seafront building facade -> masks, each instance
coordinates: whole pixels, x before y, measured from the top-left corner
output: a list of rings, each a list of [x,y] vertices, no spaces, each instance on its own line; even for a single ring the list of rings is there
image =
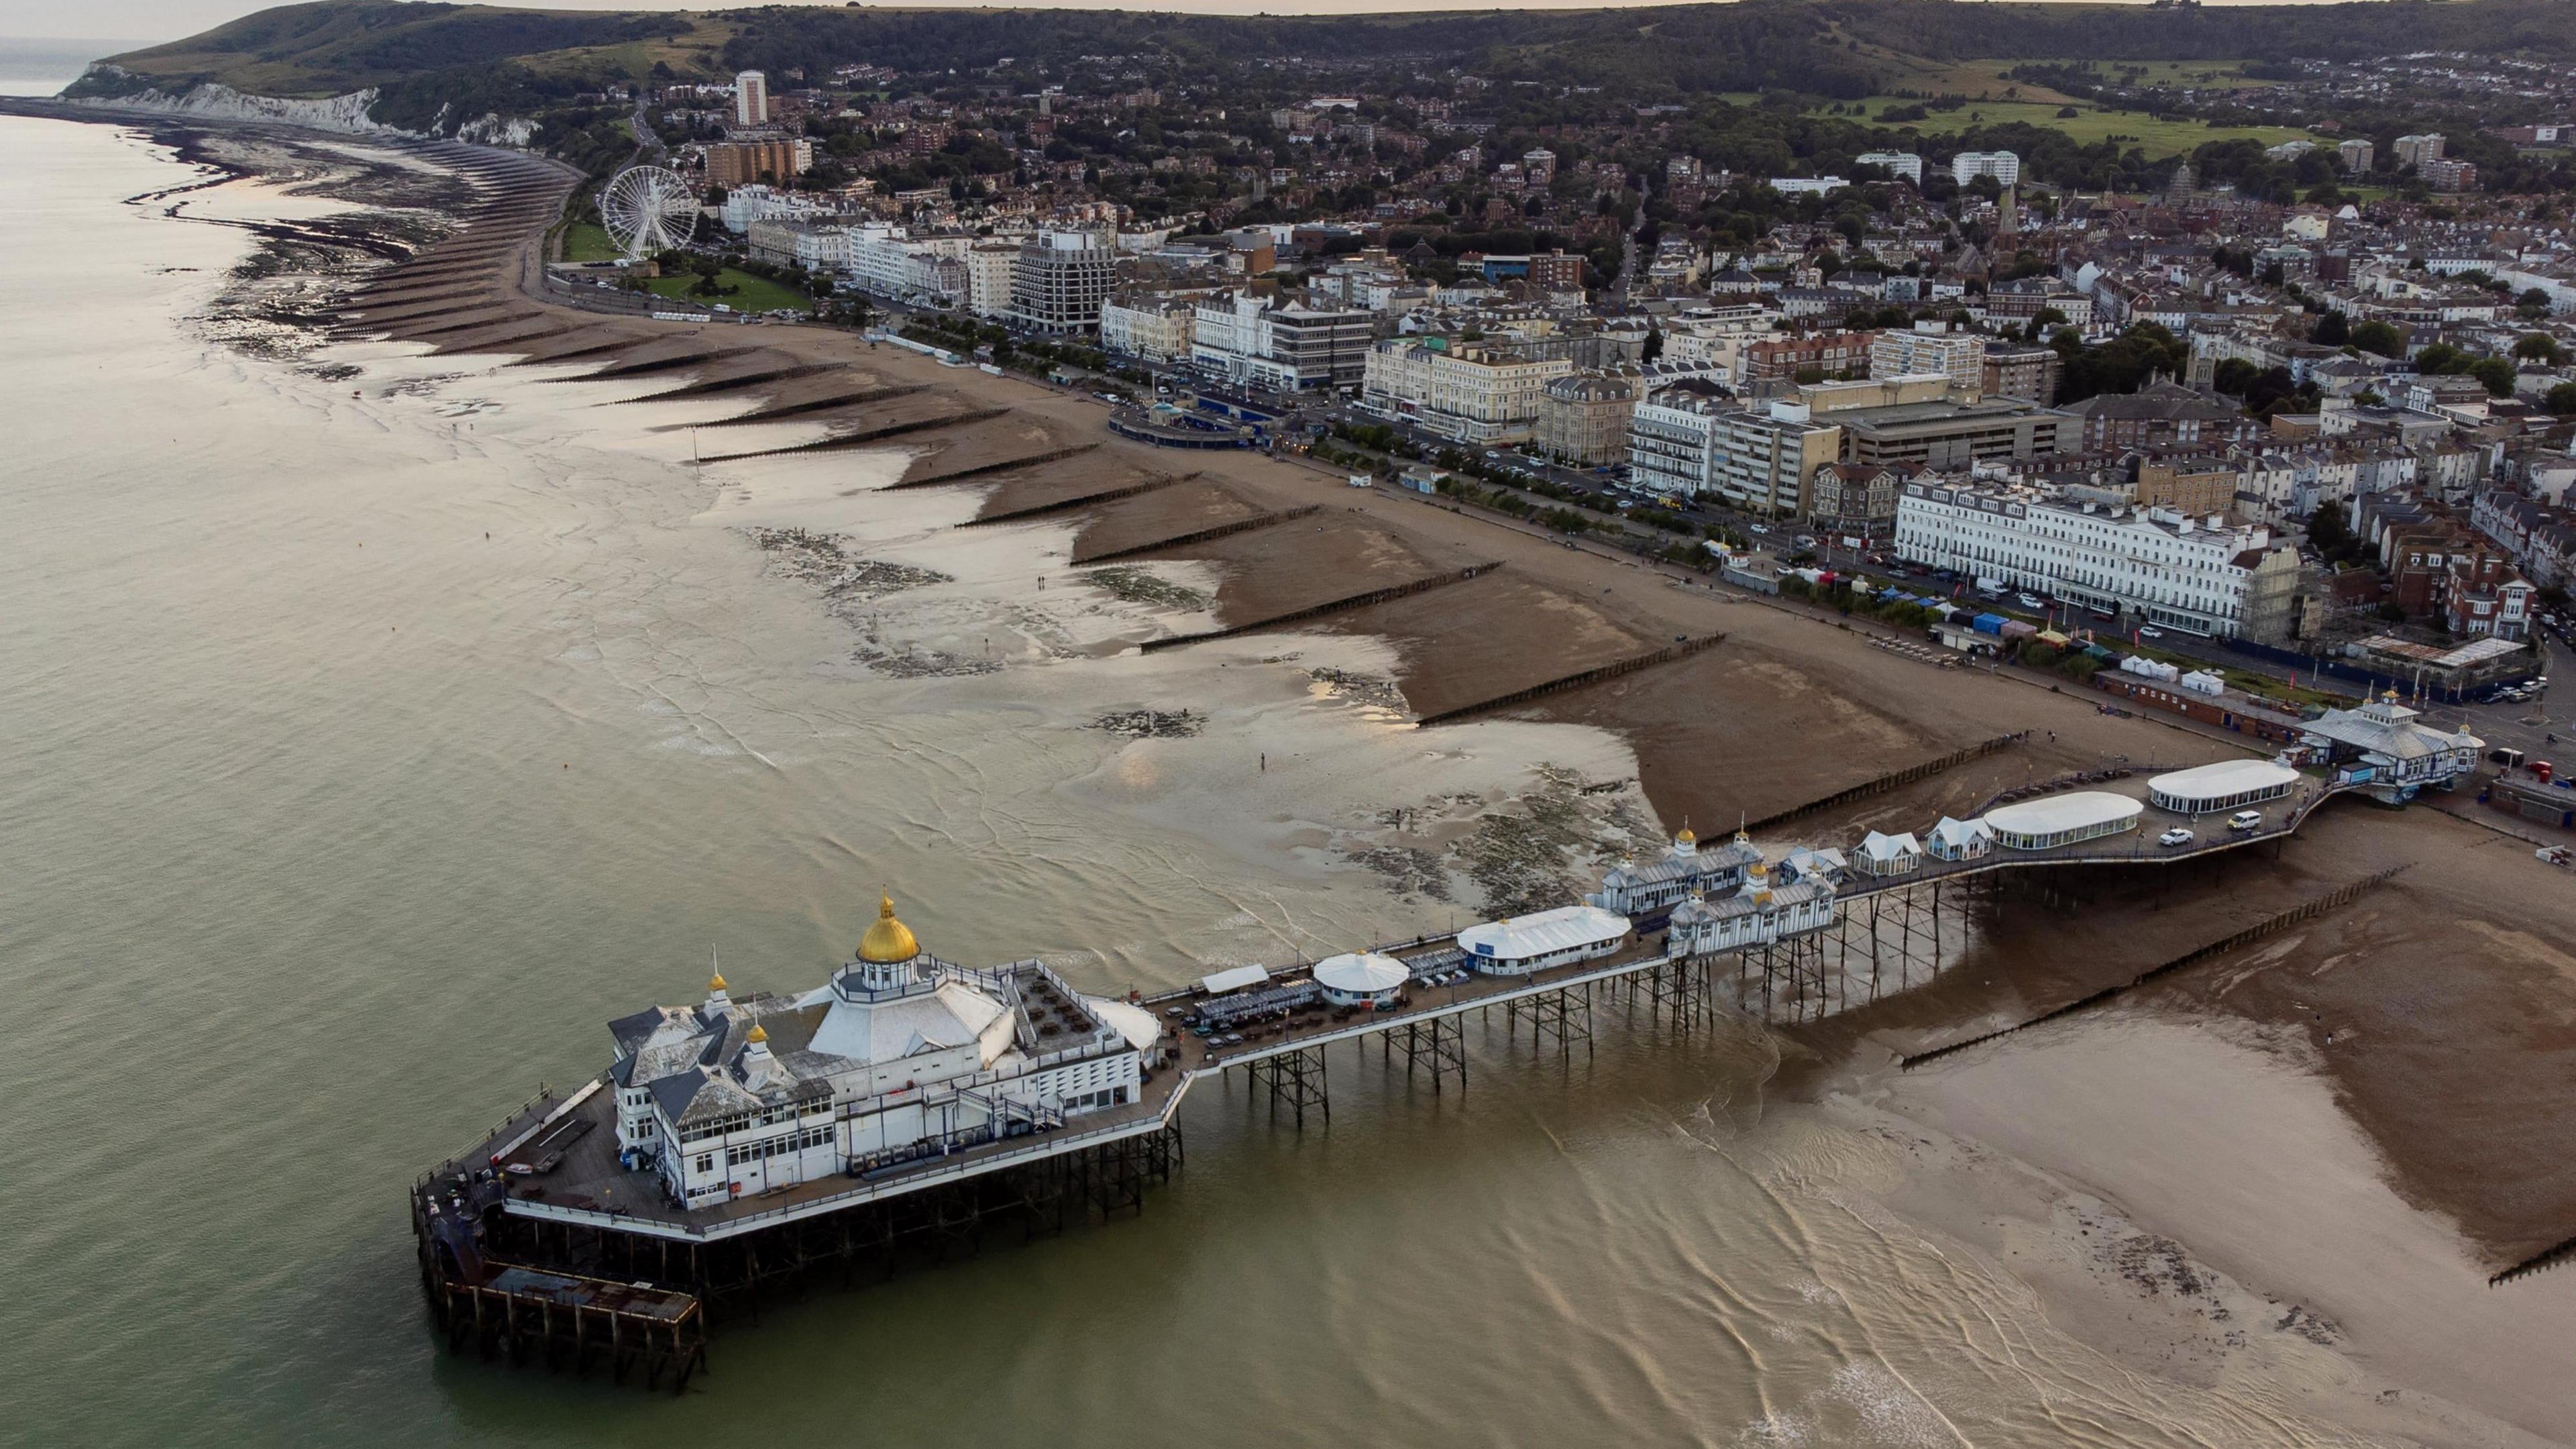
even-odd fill
[[[1037,234],[1019,248],[1012,262],[1009,315],[1014,321],[1037,331],[1059,334],[1082,332],[1095,327],[1115,280],[1116,253],[1088,231],[1055,231]]]
[[[1243,292],[1222,292],[1195,303],[1190,359],[1199,372],[1237,384],[1250,384],[1290,392],[1353,387],[1363,381],[1374,321],[1373,313],[1354,309],[1319,309],[1298,301],[1281,301]]]
[[[1639,403],[1631,417],[1628,441],[1632,483],[1650,492],[1688,497],[1716,496],[1735,506],[1775,516],[1804,516],[1810,508],[1811,485],[1818,472],[1834,463],[1842,434],[1838,425],[1816,421],[1803,404],[1776,402],[1755,410],[1726,399],[1674,389]]]
[[[2295,550],[2271,547],[2267,528],[2193,518],[2168,509],[2134,509],[2070,502],[2046,490],[2023,486],[1979,484],[1951,485],[1917,480],[1905,483],[1896,518],[1896,554],[1910,561],[2079,603],[2094,610],[2214,637],[2286,638],[2299,569]]]
[[[1435,337],[1390,339],[1373,344],[1365,356],[1361,405],[1380,415],[1409,421],[1435,434],[1460,442],[1484,445],[1528,440],[1538,417],[1543,390],[1552,379],[1571,374],[1574,365],[1565,357],[1532,357],[1518,350]]]

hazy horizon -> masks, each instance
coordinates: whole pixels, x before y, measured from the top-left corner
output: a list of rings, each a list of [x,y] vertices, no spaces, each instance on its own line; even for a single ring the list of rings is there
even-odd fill
[[[74,41],[104,45],[103,55],[182,39],[274,5],[240,3],[236,0],[126,0],[115,7],[112,22],[90,0],[0,0],[0,40]],[[1239,15],[1346,15],[1454,11],[1625,9],[1672,4],[1676,0],[1538,0],[1512,5],[1461,4],[1451,0],[1214,0],[1159,0],[1142,4],[1105,0],[919,0],[885,9],[1067,9]],[[716,10],[755,8],[750,5],[685,4],[670,0],[553,0],[541,5],[499,7],[559,10]],[[2208,0],[2213,4],[2336,3],[2340,0]],[[2042,3],[2146,4],[2149,0],[2038,0]],[[1729,3],[1733,0],[1693,0],[1697,3]],[[814,8],[840,8],[818,0]],[[1959,3],[1985,3],[1989,0],[1955,0]]]

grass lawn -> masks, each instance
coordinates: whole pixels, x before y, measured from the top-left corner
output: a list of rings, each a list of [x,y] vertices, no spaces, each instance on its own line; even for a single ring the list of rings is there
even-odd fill
[[[739,287],[739,294],[712,298],[688,296],[688,290],[698,282],[694,275],[656,278],[647,282],[648,289],[660,296],[700,303],[722,303],[740,311],[809,310],[813,304],[810,298],[785,286],[732,268],[725,268],[715,278],[719,287]]]
[[[2079,105],[2075,117],[2059,117],[2060,106],[2037,102],[1973,102],[1955,111],[1931,111],[1925,121],[1903,123],[1924,134],[1950,134],[1975,126],[2021,122],[2062,132],[2079,144],[2093,144],[2117,136],[2120,147],[2136,146],[2152,158],[2178,154],[2210,142],[2247,138],[2270,144],[2309,137],[2300,130],[2278,127],[2213,127],[2191,120],[2157,120],[2142,112],[2106,110]],[[1877,120],[1887,109],[1916,104],[1899,98],[1875,97],[1859,103],[1865,114],[1847,118],[1895,130],[1898,125]],[[1823,115],[1823,107],[1816,107],[1809,114]]]
[[[564,237],[564,260],[575,263],[616,260],[622,255],[602,226],[591,222],[574,222],[567,227]]]
[[[2223,89],[2258,89],[2274,84],[2242,75],[2243,61],[2214,61],[2103,62],[2100,73],[2102,82],[2113,85],[2136,84],[2170,88]]]

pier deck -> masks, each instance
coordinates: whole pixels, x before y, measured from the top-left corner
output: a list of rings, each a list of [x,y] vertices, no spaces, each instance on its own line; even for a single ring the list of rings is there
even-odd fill
[[[629,1171],[618,1162],[613,1102],[597,1081],[562,1102],[521,1115],[447,1167],[552,1163],[539,1172],[513,1178],[505,1211],[515,1216],[682,1242],[708,1243],[1164,1130],[1195,1080],[1236,1068],[1275,1068],[1281,1060],[1376,1034],[1449,1030],[1469,1010],[1542,1008],[1546,1001],[1667,966],[1658,918],[1639,921],[1640,933],[1616,954],[1521,976],[1472,975],[1452,985],[1411,984],[1403,1004],[1392,1010],[1332,1011],[1314,1007],[1243,1029],[1243,1041],[1217,1044],[1183,1030],[1179,1015],[1193,993],[1183,990],[1143,1000],[1166,1028],[1165,1049],[1154,1054],[1138,1101],[1077,1116],[1061,1128],[984,1143],[857,1179],[835,1175],[691,1210],[671,1204],[656,1173]],[[1875,895],[2001,871],[2058,866],[2174,863],[2284,838],[2344,785],[2312,779],[2267,807],[2261,829],[2231,832],[2212,817],[2192,820],[2147,806],[2135,831],[2046,850],[1999,849],[1966,861],[1924,857],[1912,871],[1888,876],[1850,875],[1837,894],[1846,905]],[[1464,964],[1450,935],[1380,948],[1410,965]],[[2200,832],[2187,847],[2160,847],[2155,834],[2179,822]],[[2145,799],[2144,772],[2094,787]],[[1280,985],[1304,980],[1303,965],[1279,972]]]

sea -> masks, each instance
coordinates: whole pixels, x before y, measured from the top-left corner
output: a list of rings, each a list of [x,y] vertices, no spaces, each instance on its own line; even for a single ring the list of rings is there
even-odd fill
[[[1469,1086],[1434,1095],[1370,1051],[1330,1058],[1331,1122],[1294,1130],[1232,1080],[1196,1090],[1183,1113],[1187,1166],[1136,1215],[1022,1245],[1006,1228],[967,1258],[849,1290],[827,1283],[726,1322],[684,1396],[490,1364],[442,1349],[428,1330],[403,1203],[409,1181],[536,1091],[600,1071],[612,1015],[699,996],[713,960],[738,988],[804,989],[845,956],[886,893],[933,951],[969,963],[1042,955],[1087,988],[1117,991],[1453,923],[1467,906],[1403,898],[1317,843],[1409,793],[1508,791],[1541,762],[1615,778],[1624,747],[1579,728],[1515,724],[1432,747],[1396,719],[1312,685],[1305,665],[1368,662],[1368,642],[1313,642],[1305,660],[1115,650],[1136,609],[1061,581],[1061,534],[951,536],[972,500],[868,495],[902,456],[693,467],[692,413],[555,371],[374,343],[274,354],[219,338],[202,320],[257,237],[233,223],[334,206],[251,179],[215,184],[136,128],[0,116],[0,249],[16,282],[0,315],[0,390],[11,406],[0,488],[0,988],[9,1021],[0,1186],[0,1442],[48,1445],[834,1443],[885,1445],[2223,1445],[2344,1443],[2256,1381],[2188,1385],[2118,1366],[2057,1328],[2021,1279],[1907,1216],[1908,1138],[1773,1090],[1782,1046],[1746,1021],[1679,1035],[1604,1007],[1595,1041],[1568,1058],[1474,1023]],[[821,527],[954,581],[887,601],[887,618],[835,617],[752,540],[755,526]],[[853,657],[868,629],[991,668],[902,678]],[[1142,705],[1200,710],[1202,736],[1138,742],[1086,722]]]

